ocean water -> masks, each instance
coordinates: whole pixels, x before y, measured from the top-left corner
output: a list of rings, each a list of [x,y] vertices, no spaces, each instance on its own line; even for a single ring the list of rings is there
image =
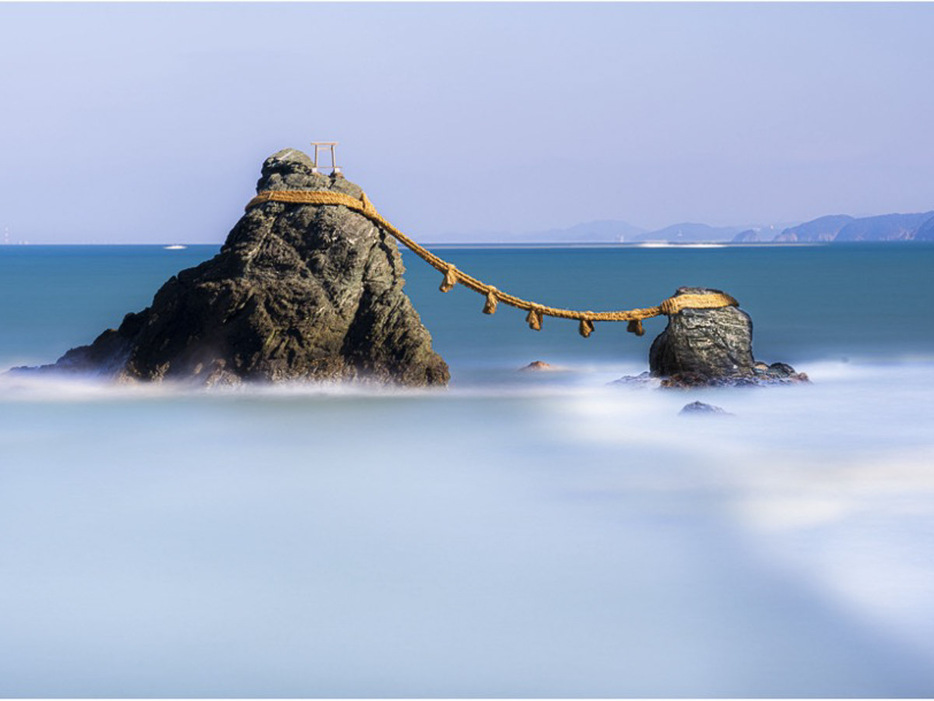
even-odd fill
[[[162,386],[112,387],[89,381],[0,378],[0,696],[85,697],[621,697],[913,697],[934,695],[934,296],[929,283],[934,245],[853,245],[847,246],[569,249],[445,248],[440,252],[463,269],[508,291],[550,304],[599,310],[657,304],[681,285],[708,285],[734,294],[753,318],[756,357],[791,363],[814,380],[807,386],[677,392],[607,383],[646,370],[648,347],[665,322],[651,319],[641,339],[607,323],[583,340],[572,323],[547,318],[541,333],[528,330],[519,311],[502,306],[493,317],[481,314],[482,298],[462,288],[441,295],[438,273],[406,254],[408,292],[453,372],[449,390],[423,391],[300,385],[208,391]],[[0,247],[0,368],[48,362],[146,305],[166,277],[214,254],[214,247],[174,251],[156,247]],[[731,416],[681,417],[681,406],[696,399],[722,406]],[[534,359],[560,367],[550,374],[517,372]]]

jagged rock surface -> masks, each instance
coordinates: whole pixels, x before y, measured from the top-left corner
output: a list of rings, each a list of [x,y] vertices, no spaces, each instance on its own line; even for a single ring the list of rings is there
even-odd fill
[[[127,315],[118,329],[105,331],[90,345],[69,350],[57,363],[44,369],[100,373],[121,380],[195,379],[206,384],[303,379],[366,379],[415,386],[446,384],[450,376],[446,363],[432,349],[430,336],[404,292],[403,264],[395,241],[360,214],[340,206],[317,206],[268,202],[251,209],[236,224],[217,257],[170,278],[156,294],[149,309]],[[362,189],[342,177],[312,173],[312,161],[302,152],[286,148],[266,160],[256,190],[331,190],[359,197]]]
[[[747,314],[735,306],[710,309],[685,309],[671,316],[665,329],[652,343],[649,360],[651,376],[662,378],[661,387],[731,386],[792,383],[807,381],[807,376],[782,363],[775,363],[770,366],[755,361],[752,351],[752,321]],[[716,293],[722,291],[704,288],[682,287],[674,295]]]

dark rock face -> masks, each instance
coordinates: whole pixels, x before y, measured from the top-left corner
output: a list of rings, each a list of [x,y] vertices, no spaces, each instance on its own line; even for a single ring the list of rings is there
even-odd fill
[[[403,290],[403,264],[395,241],[363,216],[344,207],[267,202],[249,210],[234,227],[217,257],[169,279],[156,294],[149,309],[127,315],[118,329],[105,331],[90,345],[69,350],[56,364],[41,369],[97,373],[124,381],[195,380],[207,384],[298,379],[362,379],[418,386],[446,384],[450,376],[446,363],[432,350],[431,338]],[[343,178],[313,173],[311,160],[301,151],[285,149],[265,160],[257,190],[331,190],[359,197],[362,189]]]
[[[752,353],[752,322],[748,315],[736,307],[724,307],[713,309],[685,309],[669,318],[668,326],[654,341],[650,350],[650,371],[657,376],[668,376],[685,373],[692,373],[710,376],[751,375],[755,363]],[[678,289],[675,296],[686,294],[698,294],[721,291],[701,288],[682,287]]]
[[[777,363],[770,366],[755,361],[752,352],[752,322],[748,315],[735,306],[711,309],[685,309],[671,316],[665,330],[654,340],[650,350],[650,371],[653,376],[662,378],[661,386],[685,388],[707,386],[736,386],[799,382],[807,381],[806,375],[797,373],[788,365]],[[721,291],[703,288],[681,287],[674,295],[711,293]]]

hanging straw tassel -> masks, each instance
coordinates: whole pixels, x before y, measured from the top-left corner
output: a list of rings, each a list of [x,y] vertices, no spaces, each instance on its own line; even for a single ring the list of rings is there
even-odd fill
[[[458,280],[457,270],[453,265],[449,265],[445,272],[444,278],[439,288],[440,291],[445,293],[450,291],[456,284]]]
[[[584,318],[581,318],[579,326],[579,332],[582,337],[588,338],[594,330],[594,324],[592,320]]]
[[[531,329],[537,331],[541,330],[543,321],[543,315],[540,309],[531,308],[526,318],[526,321]]]
[[[634,319],[630,320],[627,326],[627,331],[635,334],[638,336],[642,336],[645,332],[642,323],[641,319]]]
[[[497,307],[498,301],[496,294],[497,291],[495,287],[490,286],[487,293],[485,305],[482,313],[491,315],[495,313]]]

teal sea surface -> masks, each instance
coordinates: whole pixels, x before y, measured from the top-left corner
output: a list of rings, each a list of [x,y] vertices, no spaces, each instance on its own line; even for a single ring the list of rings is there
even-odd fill
[[[934,359],[934,326],[931,322],[930,270],[934,270],[934,243],[880,244],[709,246],[577,248],[438,248],[438,252],[464,270],[506,291],[553,306],[599,311],[654,306],[681,286],[704,286],[722,289],[737,298],[753,319],[756,356],[792,363],[825,360],[871,360]],[[170,275],[210,258],[218,248],[194,245],[179,251],[156,246],[0,246],[0,368],[19,363],[50,363],[68,348],[92,341],[103,329],[118,326],[124,314],[147,307],[155,291]],[[541,333],[529,332],[521,312],[502,305],[495,316],[479,315],[484,300],[461,286],[446,295],[437,293],[441,275],[405,250],[407,290],[442,355],[451,362],[455,377],[473,367],[507,367],[539,358],[583,364],[628,362],[645,364],[651,339],[665,326],[662,318],[646,322],[647,334],[641,339],[625,332],[625,324],[598,324],[596,333],[586,340],[577,335],[575,322],[548,318]]]
[[[719,288],[736,297],[753,319],[756,359],[787,362],[811,377],[811,385],[684,392],[609,383],[647,369],[648,348],[666,321],[648,320],[643,338],[607,322],[584,340],[573,322],[547,318],[540,333],[527,329],[523,312],[501,305],[494,316],[481,314],[484,299],[460,286],[442,295],[440,274],[406,252],[406,289],[453,375],[449,389],[425,391],[303,384],[209,390],[0,375],[0,697],[934,697],[934,325],[934,244],[774,246],[508,248],[439,246],[436,251],[461,269],[506,291],[549,305],[598,311],[653,306],[684,285]],[[218,247],[100,246],[1,246],[0,251],[0,368],[49,363],[145,306],[165,279],[212,256]],[[684,417],[678,411],[695,398],[723,407],[730,416]],[[553,364],[555,373],[518,372],[534,359]]]

